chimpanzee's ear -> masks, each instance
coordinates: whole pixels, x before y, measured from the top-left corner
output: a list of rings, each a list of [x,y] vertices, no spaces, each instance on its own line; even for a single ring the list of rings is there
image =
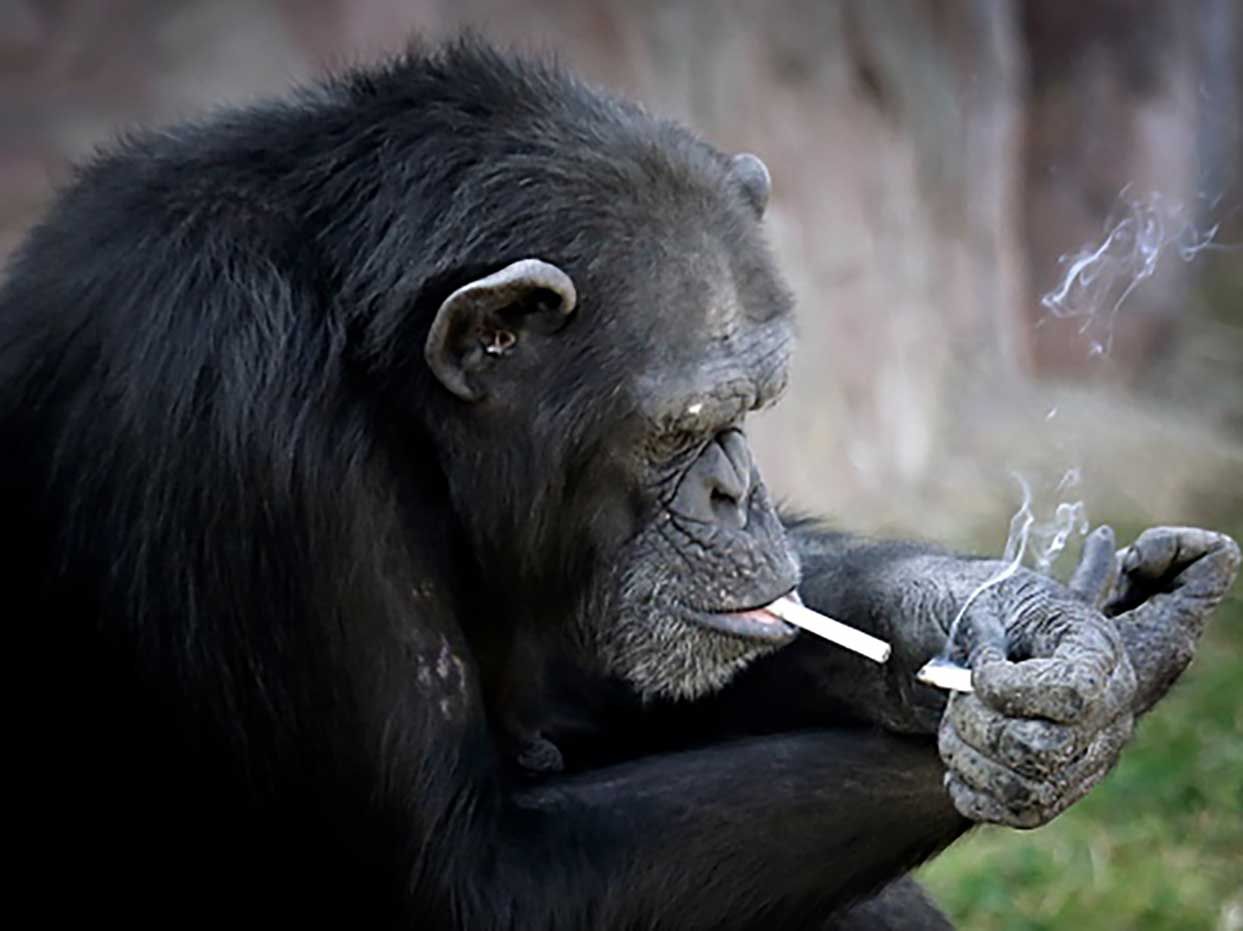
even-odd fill
[[[482,377],[485,369],[512,353],[521,351],[523,340],[533,335],[553,333],[563,326],[577,304],[576,290],[570,277],[556,266],[538,259],[531,258],[515,262],[492,274],[464,285],[448,296],[438,310],[425,343],[425,359],[440,382],[455,395],[466,401],[478,401],[483,395]]]
[[[758,216],[762,217],[768,203],[771,192],[771,177],[766,165],[758,156],[748,153],[742,153],[732,157],[730,164],[730,175],[738,185]]]

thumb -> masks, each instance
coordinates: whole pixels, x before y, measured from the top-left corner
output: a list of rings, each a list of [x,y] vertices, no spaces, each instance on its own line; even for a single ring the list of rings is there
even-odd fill
[[[1143,713],[1164,696],[1190,662],[1207,618],[1223,598],[1239,567],[1240,553],[1237,544],[1225,535],[1213,534],[1211,539],[1196,537],[1190,541],[1201,545],[1189,546],[1187,540],[1182,541],[1181,554],[1191,553],[1193,561],[1179,565],[1172,559],[1176,576],[1140,605],[1115,617],[1116,626],[1136,673],[1137,681],[1135,714]],[[1149,567],[1140,563],[1130,569],[1124,562],[1124,569],[1140,579]],[[1137,561],[1133,554],[1142,550],[1135,546],[1128,555],[1132,562]],[[1132,580],[1131,589],[1142,589],[1142,583]],[[1146,534],[1136,543],[1144,543]]]

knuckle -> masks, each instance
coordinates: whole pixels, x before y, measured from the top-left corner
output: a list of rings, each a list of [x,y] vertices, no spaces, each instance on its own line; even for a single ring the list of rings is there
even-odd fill
[[[1008,772],[1004,772],[995,779],[993,788],[998,799],[1009,808],[1016,810],[1025,809],[1041,801],[1040,787],[1030,783],[1018,776]]]
[[[1004,666],[991,667],[977,672],[973,680],[976,690],[974,694],[982,709],[986,708],[995,713],[1005,714],[1013,705],[1017,694],[1023,690],[1024,674],[1008,664]]]
[[[1083,707],[1103,691],[1107,680],[1105,676],[1095,668],[1094,665],[1076,665],[1068,677],[1067,688],[1069,692]]]
[[[1051,708],[1061,720],[1070,721],[1078,720],[1083,717],[1089,703],[1083,691],[1072,681],[1051,686],[1048,693],[1048,703]]]
[[[1140,571],[1151,572],[1156,571],[1169,564],[1177,550],[1179,536],[1175,529],[1166,527],[1148,528],[1138,536],[1129,549],[1124,565],[1125,571]]]
[[[1076,741],[1069,730],[1051,723],[1032,720],[1024,720],[1011,723],[1005,730],[1000,742],[1000,750],[1003,760],[1028,777],[1046,775],[1069,762],[1074,757]]]
[[[1011,824],[1009,813],[993,799],[970,788],[958,779],[951,779],[947,786],[952,801],[959,813],[971,821],[985,823]]]

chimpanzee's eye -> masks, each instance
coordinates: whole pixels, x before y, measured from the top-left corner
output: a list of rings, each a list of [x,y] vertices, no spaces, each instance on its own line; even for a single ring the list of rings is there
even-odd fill
[[[695,452],[705,444],[712,434],[705,435],[701,431],[675,427],[658,432],[652,439],[650,445],[653,455],[658,459],[666,462],[691,453]]]

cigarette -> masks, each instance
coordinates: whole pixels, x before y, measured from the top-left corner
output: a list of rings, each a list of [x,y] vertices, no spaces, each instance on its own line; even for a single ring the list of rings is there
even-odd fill
[[[921,683],[950,691],[969,693],[974,691],[971,679],[971,669],[941,658],[934,658],[926,663],[916,674],[916,679]]]
[[[886,642],[810,609],[795,601],[790,596],[785,596],[768,605],[766,610],[789,623],[880,663],[886,662],[891,652],[890,645]]]

